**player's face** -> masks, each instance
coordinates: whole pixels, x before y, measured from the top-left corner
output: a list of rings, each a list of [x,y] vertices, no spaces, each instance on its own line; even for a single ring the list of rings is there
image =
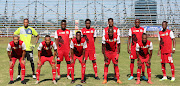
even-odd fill
[[[141,20],[137,19],[135,21],[135,27],[139,28],[140,26],[140,21]]]
[[[142,42],[145,43],[147,42],[147,35],[142,35]]]
[[[79,40],[81,40],[81,33],[77,33],[76,35],[76,39]]]
[[[167,24],[168,23],[164,22],[162,24],[163,29],[166,29],[167,28]]]
[[[113,26],[113,20],[109,20],[108,23],[110,28],[111,27]]]
[[[64,30],[66,29],[66,22],[62,22],[61,25],[61,29]]]
[[[91,24],[91,22],[90,21],[86,21],[86,28],[89,29]]]
[[[14,37],[13,40],[16,45],[17,45],[19,41],[19,37]]]
[[[49,37],[45,37],[45,41],[47,45],[49,45],[51,40],[51,38]]]
[[[23,23],[25,28],[27,28],[29,23],[29,21],[28,20],[24,20],[24,22]]]
[[[113,29],[109,30],[108,29],[108,33],[109,37],[113,37]]]

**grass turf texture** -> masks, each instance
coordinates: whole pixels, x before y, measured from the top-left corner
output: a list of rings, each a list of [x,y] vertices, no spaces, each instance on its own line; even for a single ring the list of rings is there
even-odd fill
[[[162,78],[162,74],[160,60],[160,56],[157,56],[158,46],[158,42],[157,38],[148,38],[149,40],[153,42],[153,47],[154,47],[153,51],[153,55],[151,61],[152,79],[153,85],[171,85],[178,86],[180,83],[180,57],[179,59],[180,53],[180,38],[176,38],[176,51],[173,55],[174,62],[175,66],[175,74],[176,80],[173,82],[170,81],[171,73],[170,65],[166,63],[166,70],[167,76],[170,78],[166,81],[161,81],[160,83],[159,79]],[[97,38],[95,43],[96,47],[97,64],[98,68],[98,74],[101,80],[95,80],[94,77],[94,72],[92,62],[89,60],[87,60],[86,67],[86,84],[82,84],[84,86],[103,86],[102,81],[103,83],[104,65],[104,58],[101,52],[101,38]],[[119,58],[119,64],[118,64],[120,72],[120,78],[123,83],[122,85],[135,85],[137,76],[136,78],[137,64],[135,60],[134,74],[135,76],[133,80],[129,81],[128,80],[128,79],[130,75],[130,67],[129,69],[130,62],[129,55],[127,52],[127,38],[121,38],[121,52]],[[9,71],[9,58],[8,58],[6,49],[8,42],[9,42],[13,39],[11,38],[5,38],[1,37],[0,40],[0,80],[1,86],[6,86],[10,80]],[[81,74],[81,67],[80,63],[76,60],[75,69],[75,79],[77,79],[74,84],[70,84],[71,80],[68,80],[66,77],[67,70],[65,61],[64,60],[61,64],[61,78],[58,82],[57,80],[57,85],[70,86],[74,86],[78,84],[81,84],[80,82]],[[45,86],[43,85],[49,86],[53,85],[52,82],[52,78],[51,67],[50,65],[47,61],[42,67],[41,69],[40,82],[39,86]],[[35,85],[35,79],[32,79],[32,73],[30,63],[29,61],[26,61],[26,74],[25,79],[28,83],[26,85],[30,86],[31,85]],[[109,67],[108,80],[107,84],[104,85],[106,86],[117,86],[118,84],[113,80],[114,72],[112,61]],[[37,46],[34,50],[34,54],[35,70],[37,67],[37,59],[38,61],[37,52]],[[15,80],[17,76],[17,72],[18,60],[17,61],[14,68],[14,80]],[[21,81],[16,81],[12,86],[16,86],[23,85],[19,82]],[[141,81],[141,85],[150,85],[145,81]],[[33,37],[33,41],[35,40]],[[147,78],[147,74],[146,72],[146,76]]]

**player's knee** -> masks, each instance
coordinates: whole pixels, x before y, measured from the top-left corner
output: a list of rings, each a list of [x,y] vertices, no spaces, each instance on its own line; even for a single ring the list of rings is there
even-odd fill
[[[67,65],[68,64],[72,63],[70,61],[66,61]]]
[[[134,63],[134,59],[131,59],[131,63]]]
[[[118,66],[118,64],[114,64],[114,66]]]
[[[96,60],[92,60],[92,63],[96,63]]]
[[[147,68],[150,68],[150,66],[147,66]]]
[[[61,62],[62,61],[57,61],[57,64],[60,64]]]
[[[109,65],[110,64],[105,64],[105,67],[108,67]]]
[[[141,69],[141,66],[138,66],[138,69]]]
[[[30,63],[33,64],[35,62],[32,60],[30,60]]]

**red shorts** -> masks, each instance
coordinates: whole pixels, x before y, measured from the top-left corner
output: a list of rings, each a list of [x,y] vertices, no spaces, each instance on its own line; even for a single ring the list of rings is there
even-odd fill
[[[128,57],[131,59],[137,59],[136,50],[135,52],[131,52],[130,56]]]
[[[81,64],[82,63],[83,55],[82,55],[79,57],[75,55],[74,54],[73,60],[74,58],[74,64],[77,58]],[[72,59],[72,58],[73,57],[69,58]]]
[[[20,66],[21,64],[22,57],[17,58],[13,57],[11,58],[12,62],[11,60],[13,67],[17,59],[19,59]]]
[[[109,65],[111,60],[112,60],[113,64],[118,64],[118,60],[119,54],[116,53],[118,52],[106,51],[105,54],[108,58],[107,62],[104,63]]]
[[[70,61],[69,52],[69,50],[58,50],[58,54],[57,61],[63,61],[63,58],[64,56],[66,61]]]
[[[173,63],[173,60],[172,53],[161,53],[161,63]]]
[[[95,50],[85,50],[85,60],[89,59],[88,58],[88,56],[90,60],[96,60],[96,55]]]
[[[140,55],[139,54],[139,59],[140,59],[142,63],[147,62],[148,62],[149,58],[149,54],[144,57]]]
[[[47,61],[51,64],[56,64],[53,62],[52,61],[54,57],[53,56],[49,57],[41,56],[41,65],[45,64],[43,63]]]

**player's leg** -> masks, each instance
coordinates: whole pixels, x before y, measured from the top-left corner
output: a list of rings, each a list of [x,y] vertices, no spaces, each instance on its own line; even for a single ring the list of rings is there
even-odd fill
[[[107,63],[105,61],[104,68],[104,80],[102,84],[106,84],[107,82],[107,77],[109,64],[111,62]]]
[[[117,79],[117,83],[122,84],[122,83],[119,78],[120,75],[119,74],[118,61],[119,54],[115,54],[117,53],[113,54],[112,55],[112,61],[114,65],[116,77]]]
[[[21,67],[19,62],[18,69],[18,74],[17,79],[20,79]],[[25,59],[27,57],[28,53],[26,50]]]
[[[172,54],[170,52],[168,55],[168,63],[170,64],[171,68],[172,76],[171,81],[175,81],[175,68],[173,62]]]
[[[161,66],[162,66],[163,78],[159,80],[161,81],[166,80],[167,80],[166,72],[165,63],[167,61],[165,61],[167,57],[166,56],[165,54],[161,54]]]
[[[47,58],[52,68],[52,76],[53,78],[52,79],[54,84],[57,84],[55,79],[56,73],[56,71],[55,62],[51,61],[55,58],[52,56],[49,58]]]
[[[145,76],[145,64],[142,64],[142,79],[146,81],[148,81],[148,80]]]
[[[72,84],[75,83],[74,76],[74,67],[76,59],[75,54],[73,60],[74,58],[74,62],[72,63],[71,64],[71,68],[72,66],[71,71],[71,75],[72,81],[71,82]],[[71,59],[72,59],[72,58],[71,57]]]
[[[82,62],[83,58],[83,56],[77,58],[81,64],[81,83],[86,83],[85,80],[85,72],[86,66],[86,62],[84,63]]]
[[[33,75],[32,74],[33,79],[36,79],[35,68],[33,58],[33,51],[29,51],[25,53],[27,53],[27,60],[30,61],[32,71]]]
[[[130,65],[130,67],[131,75],[129,79],[127,80],[132,80],[133,78],[133,74],[134,64],[134,60],[136,59],[131,59],[130,62],[131,60]]]
[[[10,67],[9,70],[10,78],[10,82],[7,84],[13,84],[14,83],[13,78],[13,74],[14,70],[13,72],[14,65],[17,59],[17,58],[12,57],[10,63],[9,62]]]
[[[138,65],[137,74],[137,80],[136,84],[140,84],[140,78],[141,74],[142,62],[140,61],[138,61]]]
[[[150,63],[146,62],[147,70],[148,78],[148,82],[149,84],[153,84],[151,80],[151,68],[150,67],[151,63],[149,62]]]
[[[70,77],[71,65],[69,54],[69,49],[68,51],[64,51],[64,55],[67,65],[67,79],[73,79]]]
[[[95,50],[89,50],[88,53],[89,51],[89,56],[90,60],[92,60],[94,72],[95,72],[95,79],[100,80],[100,78],[99,78],[97,73],[97,69],[96,56]]]
[[[58,51],[58,55],[56,60],[57,60],[56,68],[58,76],[57,74],[57,77],[58,81],[60,78],[60,65],[62,60],[63,62],[63,52],[58,50],[57,53]]]
[[[21,68],[21,82],[22,84],[26,84],[25,80],[24,82],[25,72],[25,60],[22,60],[22,56],[19,60],[19,61]]]
[[[41,63],[38,63],[37,70],[36,71],[36,75],[37,79],[36,77],[37,80],[35,84],[38,84],[39,82],[40,73],[42,65],[43,65],[46,60],[47,59],[43,56],[41,56]]]

